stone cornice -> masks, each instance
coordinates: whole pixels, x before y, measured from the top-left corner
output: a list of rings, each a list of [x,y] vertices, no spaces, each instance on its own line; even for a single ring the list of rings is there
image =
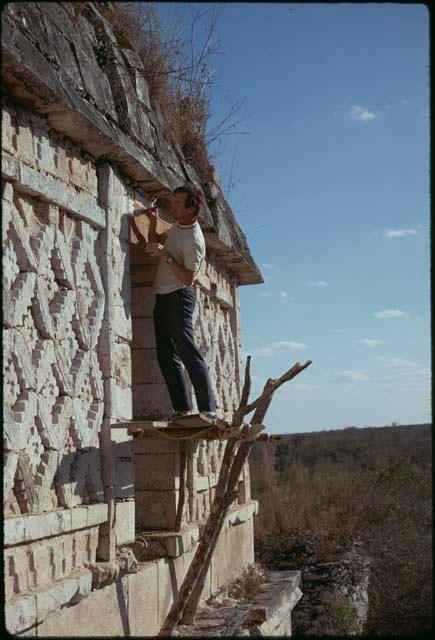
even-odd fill
[[[45,116],[51,128],[67,136],[97,160],[112,162],[137,190],[145,195],[164,195],[188,179],[201,186],[194,170],[184,159],[180,150],[169,144],[165,136],[162,116],[151,109],[147,100],[146,82],[140,72],[140,61],[132,50],[127,52],[118,47],[109,23],[103,18],[94,5],[90,5],[90,19],[80,16],[76,19],[63,3],[8,3],[2,14],[3,81],[9,97],[35,112]],[[216,180],[205,189],[206,203],[200,219],[207,245],[235,276],[238,284],[252,284],[264,282],[259,269],[251,256],[247,242]],[[108,39],[113,59],[110,67],[104,70],[98,64],[95,52],[98,45],[94,28],[97,24],[103,29]]]

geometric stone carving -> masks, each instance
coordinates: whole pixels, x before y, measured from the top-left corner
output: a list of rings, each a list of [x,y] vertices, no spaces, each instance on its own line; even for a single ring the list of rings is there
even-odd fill
[[[37,271],[37,264],[29,241],[28,236],[21,218],[16,208],[12,204],[11,213],[12,214],[9,234],[13,241],[18,261],[21,271]]]
[[[57,496],[60,505],[68,508],[72,508],[82,503],[82,499],[86,484],[86,480],[88,473],[88,467],[89,461],[86,453],[73,452],[62,456],[56,474],[54,482]]]
[[[223,305],[215,296],[215,287],[211,286],[209,291],[203,287],[207,280],[203,277],[201,286],[196,286],[197,302],[193,317],[194,336],[200,352],[206,360],[209,369],[211,381],[216,400],[218,412],[230,414],[239,402],[239,385],[236,353],[232,328],[231,316],[235,313],[233,309]],[[218,279],[218,273],[213,278]]]
[[[18,376],[21,388],[27,390],[31,389],[36,391],[36,377],[32,362],[32,355],[27,342],[21,332],[18,329],[13,332],[14,341],[12,355],[15,366],[15,370]]]
[[[60,504],[72,506],[88,499],[86,482],[95,496],[101,495],[97,477],[90,480],[89,463],[79,466],[79,475],[75,477],[75,465],[68,462],[70,453],[74,459],[75,451],[98,445],[98,433],[104,412],[104,388],[96,350],[103,319],[105,293],[95,255],[95,244],[98,234],[84,221],[77,221],[55,207],[11,190],[13,185],[5,185],[3,204],[6,212],[5,219],[3,265],[6,271],[4,297],[4,356],[3,361],[5,413],[4,498],[19,506],[22,513],[36,513],[54,508]],[[65,456],[65,462],[57,475],[59,464]]]
[[[35,294],[33,300],[33,306],[32,308],[36,326],[42,336],[46,338],[53,338],[54,336],[53,326],[51,318],[47,294],[46,288],[41,279],[37,277],[35,289]]]
[[[25,272],[19,273],[10,291],[3,290],[3,309],[4,323],[6,327],[14,327],[22,325],[23,320],[23,316],[27,314],[27,310],[31,306],[35,291],[36,273]]]
[[[57,229],[54,249],[52,255],[52,265],[56,278],[61,285],[66,287],[69,289],[74,289],[74,279],[71,262],[65,240],[63,235],[59,229]]]

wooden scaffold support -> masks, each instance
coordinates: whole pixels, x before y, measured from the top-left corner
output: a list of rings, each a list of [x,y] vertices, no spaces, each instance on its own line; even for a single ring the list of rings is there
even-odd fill
[[[252,357],[248,356],[245,371],[245,378],[239,407],[235,413],[229,430],[233,436],[227,442],[218,480],[214,501],[194,557],[170,610],[159,633],[160,636],[170,636],[178,624],[193,624],[210,563],[230,506],[237,495],[237,487],[239,478],[254,442],[258,439],[267,439],[272,437],[262,433],[264,428],[263,422],[274,393],[281,385],[295,377],[311,364],[310,360],[301,365],[299,361],[278,379],[268,379],[260,396],[252,402],[248,403],[251,386],[250,363]],[[254,411],[251,424],[243,423],[244,417]]]

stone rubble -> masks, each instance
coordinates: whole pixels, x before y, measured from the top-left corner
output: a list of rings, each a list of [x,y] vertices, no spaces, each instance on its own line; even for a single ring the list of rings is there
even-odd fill
[[[338,545],[333,561],[323,562],[319,561],[311,543],[302,544],[285,558],[280,555],[274,559],[269,557],[268,565],[278,570],[299,569],[302,573],[301,589],[304,594],[292,613],[294,633],[306,635],[356,635],[362,632],[368,613],[368,589],[370,569],[370,560],[360,543],[355,542],[349,547]]]
[[[302,596],[299,586],[301,577],[299,571],[284,571],[280,572],[267,572],[265,582],[258,587],[258,592],[249,599],[242,597],[243,590],[239,579],[229,584],[217,594],[211,597],[199,608],[193,625],[178,625],[174,631],[174,636],[215,636],[219,637],[228,636],[290,636],[292,632],[292,623],[293,609]]]

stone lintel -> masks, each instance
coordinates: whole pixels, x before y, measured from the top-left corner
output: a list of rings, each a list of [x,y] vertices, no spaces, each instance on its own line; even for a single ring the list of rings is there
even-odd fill
[[[80,529],[87,528],[101,524],[107,520],[107,512],[108,508],[106,502],[93,505],[84,505],[70,509],[59,510],[38,514],[32,514],[11,518],[6,518],[4,522],[4,546],[12,546],[40,539],[63,534]]]
[[[30,195],[54,204],[64,209],[98,229],[103,229],[106,225],[104,209],[99,206],[96,198],[86,193],[79,193],[73,188],[58,180],[27,165],[4,152],[2,168],[2,174],[4,178],[16,182],[16,188]]]

